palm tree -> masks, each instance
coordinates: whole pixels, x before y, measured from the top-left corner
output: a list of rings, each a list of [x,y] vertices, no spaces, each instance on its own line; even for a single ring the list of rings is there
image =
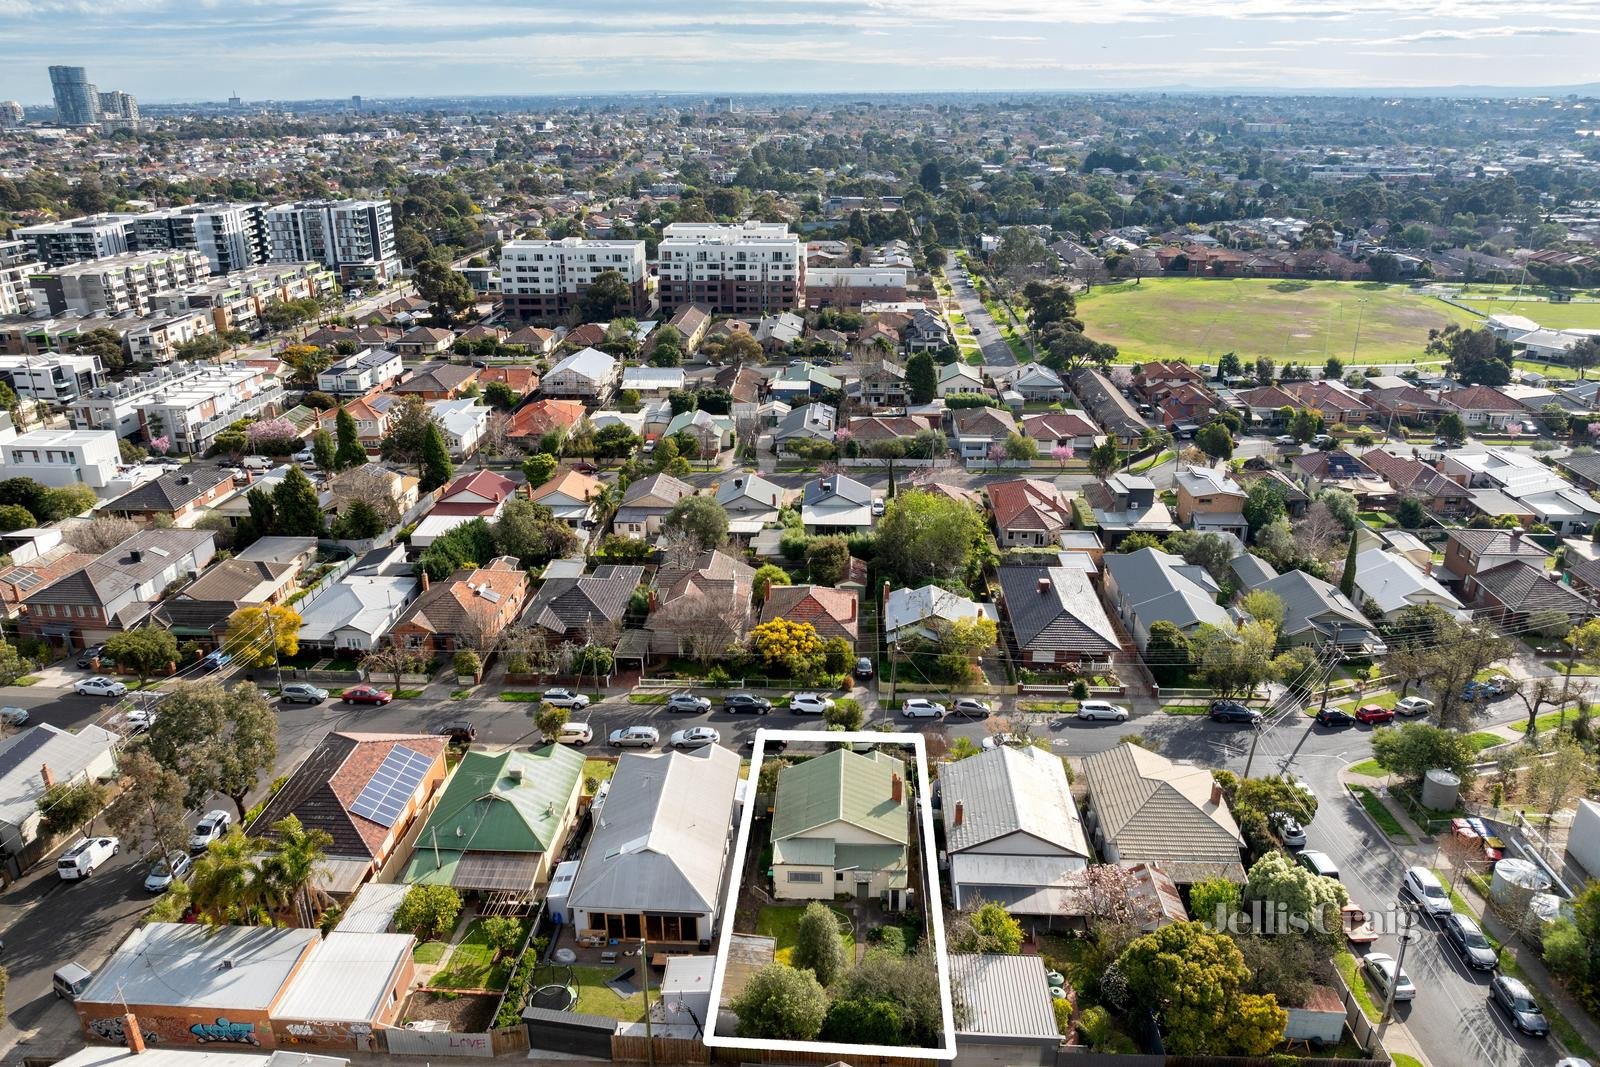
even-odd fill
[[[314,924],[316,897],[322,893],[315,884],[327,848],[332,842],[331,835],[320,829],[305,829],[296,815],[291,815],[273,824],[274,839],[269,853],[261,866],[265,893],[265,901],[272,910],[280,913],[292,906],[291,924],[301,926]]]
[[[189,882],[191,901],[198,914],[212,927],[250,916],[260,906],[262,886],[256,858],[260,851],[260,842],[246,836],[238,827],[234,827],[224,837],[213,843],[208,852],[194,865]]]

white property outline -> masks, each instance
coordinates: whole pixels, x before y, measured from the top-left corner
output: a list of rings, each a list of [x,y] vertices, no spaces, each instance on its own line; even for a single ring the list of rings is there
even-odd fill
[[[840,1057],[863,1056],[953,1060],[956,1054],[954,1012],[933,827],[931,799],[932,791],[924,737],[919,733],[848,731],[783,730],[761,727],[756,731],[751,766],[752,786],[759,775],[767,741],[912,746],[919,781],[918,804],[924,857],[923,866],[926,895],[922,905],[934,942],[939,983],[944,1042],[941,1048],[930,1049],[907,1046],[881,1046],[810,1041],[744,1038],[716,1033],[738,897],[757,797],[753,786],[742,812],[728,900],[724,901],[724,912],[710,995],[710,1010],[702,1043],[709,1047],[743,1048],[766,1051],[839,1053]]]

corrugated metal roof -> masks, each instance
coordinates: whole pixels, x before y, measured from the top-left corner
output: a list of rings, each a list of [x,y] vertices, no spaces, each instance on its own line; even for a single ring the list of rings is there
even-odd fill
[[[462,759],[417,841],[419,852],[436,844],[442,849],[466,852],[546,853],[560,834],[564,817],[582,777],[583,755],[569,746],[551,745],[537,752],[509,750],[498,753],[469,751]]]
[[[341,917],[337,929],[341,932],[364,933],[387,933],[394,914],[410,888],[406,883],[370,883],[361,887]]]
[[[360,932],[337,930],[312,949],[310,956],[294,977],[274,1013],[273,1018],[337,1021],[373,1021],[384,1006],[396,974],[411,952],[416,939],[410,934]]]
[[[941,767],[941,797],[948,852],[957,853],[1020,831],[1071,856],[1087,857],[1091,854],[1060,758],[1033,746],[1019,747],[1005,745]],[[959,826],[954,822],[957,803],[963,809]]]
[[[299,961],[320,936],[316,930],[257,927],[224,927],[214,930],[202,925],[154,923],[135,929],[97,973],[94,981],[79,999],[86,1004],[142,1005],[265,1011],[273,1003]]]
[[[1061,1039],[1056,1025],[1045,965],[1041,957],[1034,955],[954,954],[949,957],[950,978],[958,999],[967,1007],[966,1023],[958,1027],[958,1034],[1022,1038]]]
[[[772,832],[773,841],[783,840],[841,820],[888,841],[904,845],[909,839],[906,797],[909,791],[903,786],[899,803],[892,799],[892,779],[896,774],[904,778],[905,768],[900,760],[879,751],[866,756],[847,749],[838,749],[783,769],[778,776]]]

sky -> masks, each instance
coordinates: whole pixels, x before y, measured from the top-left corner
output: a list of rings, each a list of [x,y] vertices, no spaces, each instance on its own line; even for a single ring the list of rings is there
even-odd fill
[[[121,89],[147,102],[224,99],[237,92],[244,100],[649,91],[742,92],[999,91],[1189,88],[1334,89],[1573,85],[1600,81],[1600,3],[1595,0],[631,0],[456,0],[0,0],[0,37],[8,60],[0,69],[0,99],[49,103],[48,64],[82,64],[101,89]]]

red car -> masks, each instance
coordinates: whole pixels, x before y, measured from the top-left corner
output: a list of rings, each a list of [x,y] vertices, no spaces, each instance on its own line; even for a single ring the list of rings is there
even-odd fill
[[[1359,707],[1355,713],[1355,718],[1360,722],[1366,724],[1374,724],[1387,723],[1393,721],[1395,717],[1395,713],[1393,709],[1383,707],[1376,704],[1367,704]]]
[[[342,701],[347,704],[359,704],[386,705],[394,699],[392,693],[370,685],[361,685],[345,690],[342,694]]]

